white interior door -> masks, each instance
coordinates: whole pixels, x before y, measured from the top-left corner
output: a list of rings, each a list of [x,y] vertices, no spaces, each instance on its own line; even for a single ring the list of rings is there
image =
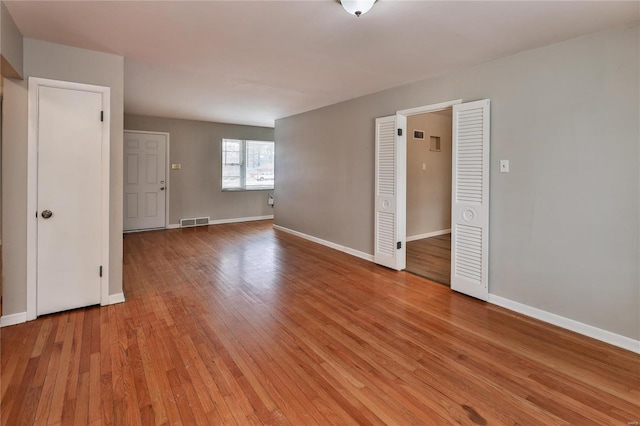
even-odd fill
[[[452,166],[453,181],[452,190],[452,247],[451,270],[451,289],[485,301],[488,299],[488,247],[489,225],[489,184],[490,162],[490,100],[482,100],[453,106],[453,143]]]
[[[165,228],[166,206],[166,150],[167,138],[164,134],[124,132],[124,211],[123,226],[125,231],[159,228]]]
[[[406,252],[404,248],[406,237],[406,217],[404,213],[406,193],[406,116],[399,115],[380,118],[376,119],[375,156],[375,202],[374,261],[379,264],[400,271],[406,267]]]
[[[102,169],[103,135],[103,125],[109,125],[101,121],[101,112],[103,108],[103,93],[50,87],[40,87],[38,91],[38,113],[37,223],[37,315],[45,314],[101,303],[101,264],[103,244],[102,226],[103,204],[103,172],[108,177],[108,171]]]

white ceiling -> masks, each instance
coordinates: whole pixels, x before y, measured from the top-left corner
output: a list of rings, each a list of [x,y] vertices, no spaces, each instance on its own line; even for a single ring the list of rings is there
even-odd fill
[[[43,1],[5,1],[23,36],[125,56],[125,113],[266,126],[273,126],[276,119],[480,63],[640,19],[640,2],[501,1],[497,2],[423,1],[380,0],[369,13],[358,18],[347,14],[335,0],[303,1],[117,1]]]

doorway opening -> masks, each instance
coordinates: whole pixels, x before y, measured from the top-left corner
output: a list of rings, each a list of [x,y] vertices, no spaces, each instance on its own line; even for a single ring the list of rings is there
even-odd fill
[[[450,286],[451,256],[451,228],[452,150],[452,107],[443,110],[407,116],[407,149],[406,172],[407,176],[406,213],[406,271],[445,285]]]
[[[490,114],[490,99],[463,103],[459,100],[399,111],[393,116],[375,118],[375,149],[374,262],[395,270],[406,270],[407,239],[406,225],[407,213],[406,204],[407,152],[407,117],[452,108],[451,215],[451,260],[450,287],[456,291],[486,301],[488,297],[489,221]],[[442,150],[442,138],[436,135],[429,146]],[[419,130],[413,135],[417,139],[424,138],[425,134]]]

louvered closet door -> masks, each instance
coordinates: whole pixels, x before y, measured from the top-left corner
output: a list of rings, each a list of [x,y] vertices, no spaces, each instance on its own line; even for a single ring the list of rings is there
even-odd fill
[[[404,208],[406,193],[406,116],[391,116],[376,119],[375,162],[375,208],[374,259],[376,263],[397,270],[403,270],[406,265],[405,246],[406,232],[405,214],[401,214],[400,207]],[[402,136],[398,136],[398,129],[403,129]]]
[[[482,300],[488,300],[488,259],[490,143],[490,100],[474,102],[453,106],[453,150],[452,223],[451,289]]]

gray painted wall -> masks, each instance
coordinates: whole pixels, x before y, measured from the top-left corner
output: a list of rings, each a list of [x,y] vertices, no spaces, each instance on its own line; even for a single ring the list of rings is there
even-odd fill
[[[1,247],[2,231],[1,233],[2,227],[2,131],[3,109],[2,111],[3,105],[3,97],[0,92],[0,245]],[[2,286],[0,281],[0,295]],[[0,81],[2,78],[0,75]]]
[[[407,117],[407,161],[406,226],[407,236],[414,236],[432,232],[446,230],[451,228],[451,199],[452,147],[451,143],[452,133],[452,110],[447,111],[422,114]],[[440,137],[441,151],[430,151],[430,136]],[[424,140],[414,139],[414,130],[422,130],[424,134]]]
[[[0,53],[19,75],[23,76],[23,37],[16,25],[5,4],[0,1]],[[5,72],[0,74],[1,75],[6,75],[6,69]]]
[[[122,196],[123,97],[124,62],[123,57],[29,39],[24,39],[24,81],[5,79],[3,110],[4,115],[2,155],[2,169],[3,221],[2,225],[4,277],[3,316],[26,311],[26,255],[27,193],[28,76],[107,86],[111,88],[111,119],[110,222],[110,294],[122,293]]]
[[[273,215],[273,208],[267,204],[269,191],[245,191],[223,192],[221,188],[221,142],[223,138],[263,140],[274,141],[274,128],[268,128],[186,120],[140,116],[126,114],[125,119],[125,129],[131,130],[157,131],[170,133],[170,163],[181,163],[181,170],[170,170],[170,224],[177,224],[181,218],[202,217],[209,217],[213,220]]]
[[[491,98],[491,197],[489,289],[490,293],[634,339],[640,339],[639,232],[639,104],[639,32],[637,23],[507,57],[466,70],[408,85],[276,121],[277,162],[275,224],[368,253],[373,253],[374,118],[392,115],[398,110],[458,99],[469,101]],[[499,159],[511,160],[511,173],[498,174]]]

